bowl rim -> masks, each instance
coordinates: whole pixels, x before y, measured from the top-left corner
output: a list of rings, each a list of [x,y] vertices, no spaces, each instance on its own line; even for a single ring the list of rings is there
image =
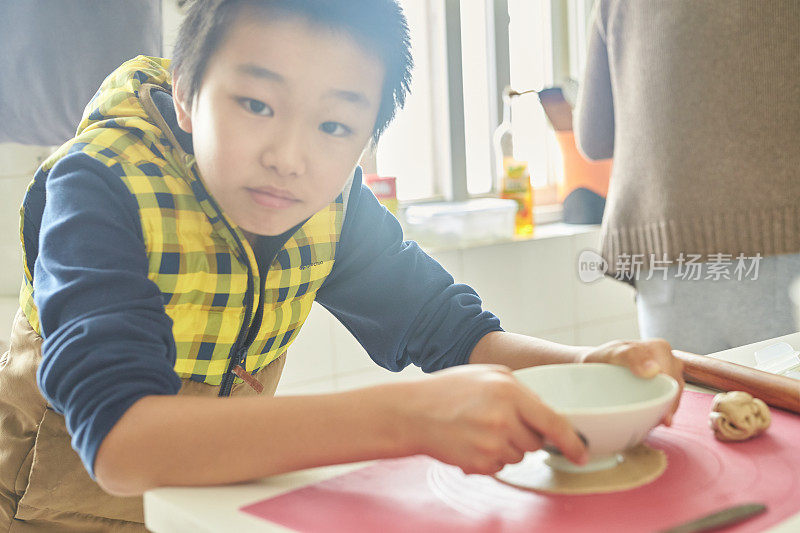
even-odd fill
[[[627,413],[649,408],[665,402],[669,399],[674,400],[679,390],[679,384],[674,378],[662,372],[651,378],[639,378],[653,380],[659,379],[666,380],[670,386],[668,391],[655,398],[641,401],[630,404],[605,407],[590,407],[563,409],[558,409],[542,401],[557,413],[564,416],[573,415],[590,415],[616,413]],[[511,373],[516,377],[520,374],[529,373],[543,368],[573,366],[578,368],[595,367],[613,367],[627,370],[636,377],[627,367],[606,363],[558,363],[554,364],[539,365],[516,370]],[[524,386],[529,387],[520,381]],[[535,393],[537,391],[530,389]]]

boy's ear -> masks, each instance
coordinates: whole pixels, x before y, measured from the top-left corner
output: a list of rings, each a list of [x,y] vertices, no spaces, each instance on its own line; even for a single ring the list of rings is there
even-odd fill
[[[185,91],[181,90],[182,86],[180,77],[175,77],[173,81],[173,100],[178,124],[182,130],[188,133],[192,132],[191,116],[190,107],[184,100]]]

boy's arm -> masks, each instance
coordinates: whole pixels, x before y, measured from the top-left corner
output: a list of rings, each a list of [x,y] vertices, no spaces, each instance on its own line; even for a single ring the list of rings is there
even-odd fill
[[[465,363],[496,364],[515,369],[544,364],[579,362],[604,362],[626,366],[638,375],[651,376],[660,371],[668,373],[682,384],[681,363],[671,355],[668,344],[662,341],[616,341],[597,347],[569,346],[502,331],[497,317],[481,309],[481,300],[469,286],[453,283],[453,278],[413,242],[404,242],[399,224],[377,201],[368,189],[360,187],[357,173],[334,269],[318,293],[318,301],[332,312],[356,337],[373,359],[390,370],[398,370],[413,362],[428,372]]]
[[[435,373],[430,379],[371,387],[337,394],[268,398],[260,397],[219,399],[178,396],[149,396],[138,401],[122,417],[102,443],[96,461],[97,480],[106,491],[119,495],[134,495],[158,486],[203,486],[251,480],[273,474],[310,467],[374,459],[423,454],[460,467],[465,473],[493,474],[507,464],[521,461],[525,452],[541,448],[544,437],[550,440],[572,460],[581,463],[587,459],[585,448],[568,423],[517,382],[506,368],[477,365],[468,365]]]
[[[470,355],[469,362],[473,364],[500,364],[515,370],[532,366],[547,364],[576,363],[581,362],[590,349],[586,347],[564,345],[542,339],[506,332],[493,332],[486,335],[478,342]]]
[[[147,278],[148,264],[135,200],[113,170],[86,154],[75,153],[59,161],[50,172],[45,185],[46,198],[38,236],[39,250],[34,269],[34,298],[38,311],[42,337],[42,361],[37,371],[38,385],[44,397],[55,410],[63,415],[75,448],[91,476],[97,447],[110,429],[131,405],[144,396],[177,394],[182,383],[173,370],[176,354],[171,320],[165,313],[159,288]],[[36,225],[35,212],[26,207],[27,226]]]
[[[158,486],[198,486],[233,483],[304,468],[372,459],[396,457],[415,453],[414,445],[406,431],[397,406],[402,404],[400,395],[389,386],[381,390],[365,389],[345,393],[311,396],[225,398],[178,396],[148,396],[137,401],[123,416],[104,439],[97,454],[95,465],[96,479],[103,489],[116,495],[134,495]]]
[[[361,182],[361,172],[355,175],[333,270],[317,294],[316,300],[341,321],[378,364],[392,371],[398,371],[412,363],[429,372],[466,363],[475,344],[488,332],[501,330],[499,319],[491,313],[482,309],[480,298],[470,286],[455,283],[451,275],[412,241],[404,241],[400,224]]]

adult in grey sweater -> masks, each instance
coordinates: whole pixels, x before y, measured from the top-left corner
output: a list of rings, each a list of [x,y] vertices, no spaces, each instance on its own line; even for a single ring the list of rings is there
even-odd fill
[[[642,335],[664,337],[677,348],[707,353],[795,331],[787,292],[791,279],[800,275],[800,4],[795,0],[598,0],[591,29],[586,69],[575,117],[579,148],[591,159],[615,158],[602,231],[602,254],[609,267],[609,274],[635,283]]]

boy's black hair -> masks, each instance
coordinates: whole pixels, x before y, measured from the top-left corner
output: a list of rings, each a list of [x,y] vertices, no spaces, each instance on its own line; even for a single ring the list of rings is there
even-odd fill
[[[407,21],[397,0],[183,0],[180,5],[188,4],[188,11],[180,28],[173,55],[172,70],[181,76],[183,83],[182,95],[190,104],[199,91],[209,60],[221,44],[228,29],[243,6],[250,6],[267,11],[300,15],[313,24],[347,32],[367,50],[376,53],[383,64],[386,72],[377,116],[373,131],[373,140],[376,144],[381,134],[392,120],[397,110],[403,107],[410,87],[412,62]]]

